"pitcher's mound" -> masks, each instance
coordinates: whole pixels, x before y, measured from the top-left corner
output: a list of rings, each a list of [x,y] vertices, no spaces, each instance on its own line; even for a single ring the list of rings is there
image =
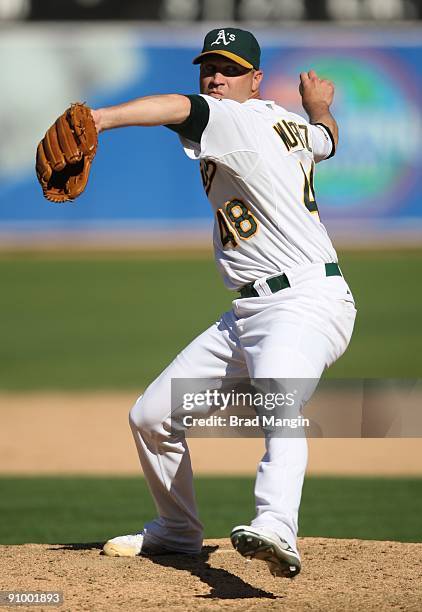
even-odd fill
[[[263,610],[341,612],[356,610],[381,612],[395,610],[420,612],[422,608],[422,544],[314,538],[301,538],[299,542],[303,566],[301,574],[292,580],[271,577],[264,562],[246,560],[233,550],[228,539],[207,540],[200,556],[169,555],[152,558],[110,558],[100,554],[101,544],[80,544],[46,545],[32,544],[0,547],[0,591],[62,591],[64,600],[61,611],[100,610],[107,612],[115,610],[134,611],[147,610],[216,610],[224,607],[235,610]],[[40,606],[35,609],[53,610],[51,606]]]

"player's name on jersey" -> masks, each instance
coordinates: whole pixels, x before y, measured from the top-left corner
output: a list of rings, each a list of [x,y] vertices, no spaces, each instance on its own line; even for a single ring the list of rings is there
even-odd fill
[[[309,152],[313,152],[310,144],[308,127],[305,125],[300,125],[293,121],[287,121],[283,119],[278,121],[273,127],[275,131],[281,139],[286,147],[288,152],[292,152],[304,149],[306,148]]]
[[[209,427],[218,427],[222,428],[231,427],[283,427],[295,429],[299,427],[310,427],[310,420],[301,416],[290,418],[282,418],[271,415],[258,415],[254,417],[243,417],[236,415],[222,416],[212,415],[208,417],[195,417],[192,415],[184,415],[182,420],[184,427],[200,427],[204,428]]]

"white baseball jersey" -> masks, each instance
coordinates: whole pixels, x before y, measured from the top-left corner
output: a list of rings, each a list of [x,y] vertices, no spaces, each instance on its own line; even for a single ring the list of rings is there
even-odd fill
[[[226,99],[220,100],[204,95],[210,109],[209,120],[199,144],[181,137],[185,152],[192,159],[200,159],[204,187],[215,213],[214,234],[213,238],[216,262],[227,287],[235,290],[261,277],[275,275],[300,264],[337,262],[337,256],[324,226],[320,221],[314,193],[313,182],[315,164],[332,155],[333,143],[324,127],[310,124],[300,116],[289,112],[272,101],[252,99],[242,103]]]

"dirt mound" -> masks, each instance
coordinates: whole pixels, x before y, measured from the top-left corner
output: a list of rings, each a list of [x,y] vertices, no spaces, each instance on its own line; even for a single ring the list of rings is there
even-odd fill
[[[222,608],[240,610],[264,610],[340,612],[356,610],[375,611],[402,610],[419,612],[422,608],[422,584],[420,570],[422,563],[422,544],[312,538],[301,538],[299,542],[303,564],[302,573],[293,580],[272,578],[263,562],[247,561],[232,549],[228,539],[207,540],[200,557],[176,555],[147,558],[110,558],[100,555],[101,544],[87,544],[0,546],[0,590],[63,591],[64,601],[60,611],[101,610],[107,611],[121,610],[130,611],[167,609],[186,610],[214,610]],[[47,611],[55,608],[44,606]],[[19,608],[30,610],[34,607]]]

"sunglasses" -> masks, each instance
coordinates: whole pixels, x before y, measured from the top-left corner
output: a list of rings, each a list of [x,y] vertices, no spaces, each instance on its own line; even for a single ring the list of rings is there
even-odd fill
[[[218,72],[219,73],[227,77],[233,77],[242,76],[251,72],[253,68],[249,69],[235,64],[228,64],[219,66],[210,62],[203,62],[200,66],[200,72],[201,76],[206,77],[212,76]]]

